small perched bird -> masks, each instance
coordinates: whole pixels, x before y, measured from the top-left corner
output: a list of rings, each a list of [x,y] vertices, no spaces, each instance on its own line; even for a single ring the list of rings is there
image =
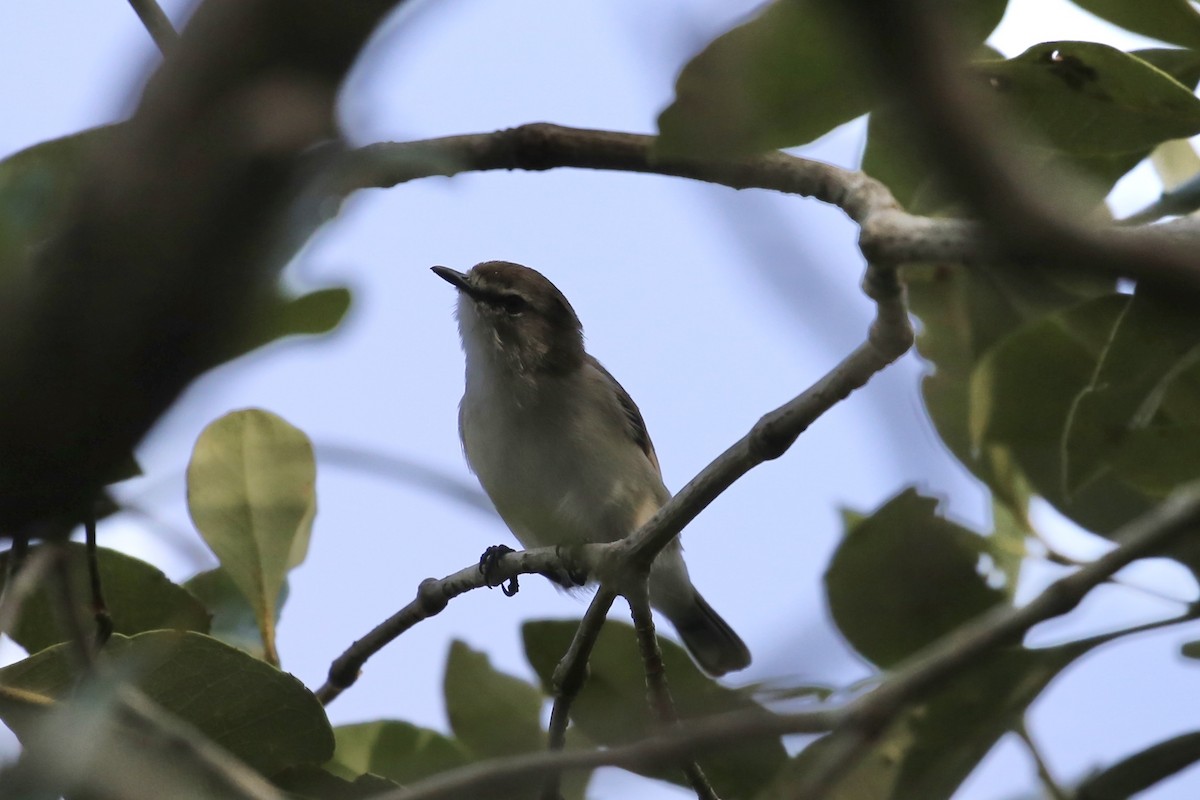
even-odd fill
[[[515,263],[492,261],[478,264],[465,274],[439,265],[431,270],[458,289],[457,317],[466,361],[466,386],[460,409],[460,432],[466,458],[503,520],[525,547],[610,542],[633,533],[671,498],[639,408],[609,372],[585,351],[581,323],[566,297],[541,273]],[[657,556],[651,570],[649,586],[651,604],[671,621],[691,654],[703,669],[716,677],[749,666],[748,647],[692,586],[677,538]]]

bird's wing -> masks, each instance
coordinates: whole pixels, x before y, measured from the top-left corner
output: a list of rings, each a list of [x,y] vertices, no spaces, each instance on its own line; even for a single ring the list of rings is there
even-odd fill
[[[627,425],[627,431],[630,437],[634,441],[647,457],[657,472],[661,475],[661,469],[644,420],[636,404],[628,393],[604,366],[593,357],[588,354],[587,359],[612,385],[615,389],[620,407]]]

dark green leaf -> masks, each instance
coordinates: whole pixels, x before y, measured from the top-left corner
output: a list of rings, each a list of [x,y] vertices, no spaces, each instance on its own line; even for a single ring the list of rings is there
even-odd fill
[[[1192,359],[1192,354],[1200,345],[1200,328],[1193,305],[1151,290],[1138,290],[1114,325],[1090,379],[1078,394],[1066,422],[1066,428],[1061,440],[1064,451],[1062,467],[1065,492],[1071,494],[1111,469],[1114,454],[1125,444],[1129,432],[1147,427],[1158,414],[1169,384]],[[1185,424],[1193,428],[1198,408],[1190,409]],[[1178,476],[1177,484],[1185,482],[1196,475],[1187,471]],[[1156,466],[1162,472],[1160,461]]]
[[[1015,462],[1036,491],[1085,528],[1102,533],[1111,531],[1151,505],[1147,498],[1110,474],[1095,479],[1073,492],[1068,490],[1063,468],[1064,437],[1078,397],[1091,382],[1102,351],[1129,302],[1129,296],[1113,295],[1093,300],[1029,324],[1006,337],[980,360],[971,379],[969,420],[973,446],[981,450],[999,447]]]
[[[263,774],[273,774],[296,764],[322,764],[333,755],[333,736],[320,703],[298,680],[238,650],[199,633],[155,631],[128,638],[116,634],[106,645],[102,654],[113,669],[127,675],[148,697]],[[71,697],[80,682],[69,645],[57,645],[0,670],[0,716],[21,738],[29,729],[29,707],[14,700],[12,692],[64,701]]]
[[[184,588],[173,583],[156,567],[120,552],[101,547],[96,550],[105,601],[116,633],[130,635],[158,629],[194,630],[203,633],[209,631],[210,616],[200,601]],[[20,616],[10,636],[28,652],[33,653],[68,639],[60,624],[59,609],[49,587],[44,583],[22,603]],[[84,544],[67,543],[66,557],[75,597],[79,602],[81,615],[86,618],[93,616],[90,604],[91,593]],[[0,589],[6,580],[11,552],[0,553]]]
[[[633,627],[609,620],[601,633],[591,659],[589,676],[572,709],[572,721],[589,739],[605,746],[638,740],[657,730],[646,704],[645,677]],[[764,738],[698,759],[699,763],[720,796],[749,797],[761,790],[786,760],[786,753],[779,739]],[[683,720],[733,710],[761,708],[744,693],[723,687],[700,672],[678,644],[659,638],[672,695]],[[529,621],[523,628],[526,655],[546,688],[551,686],[551,674],[571,641],[579,621]],[[683,783],[678,767],[663,765],[638,772],[651,777]]]
[[[1141,751],[1088,778],[1080,784],[1073,796],[1079,800],[1124,800],[1150,788],[1159,782],[1200,761],[1200,732],[1192,732],[1177,736]]]
[[[867,519],[847,531],[824,576],[830,610],[836,625],[852,646],[867,659],[885,668],[894,666],[927,645],[1007,599],[1005,591],[989,586],[979,567],[988,547],[987,540],[936,515],[937,500],[921,497],[911,488],[894,498]]]
[[[546,735],[540,722],[544,696],[539,689],[522,680],[495,670],[484,653],[475,651],[456,639],[450,647],[443,684],[446,706],[451,728],[458,739],[480,757],[500,757],[545,749]]]
[[[294,335],[318,335],[331,332],[339,325],[350,308],[352,297],[350,290],[345,287],[332,287],[293,297],[287,296],[276,291],[263,301],[261,309],[255,315],[255,322],[232,347],[229,353],[220,357],[218,361],[228,361],[278,340]]]
[[[717,38],[685,66],[677,81],[675,101],[659,116],[659,153],[664,156],[732,156],[806,143],[871,109],[877,94],[867,70],[868,59],[857,48],[857,38],[845,29],[840,14],[821,3],[808,0],[778,0],[753,19]],[[1000,20],[1006,5],[1005,0],[942,0],[939,10],[955,20],[955,27],[969,44],[981,43]]]
[[[1131,55],[1148,63],[1166,73],[1188,89],[1195,89],[1200,81],[1200,51],[1188,49],[1166,48],[1150,48],[1131,51]]]
[[[1155,39],[1188,47],[1200,47],[1200,15],[1188,0],[1138,0],[1134,2],[1127,0],[1071,0],[1078,6],[1120,27]]]
[[[198,598],[212,615],[210,635],[228,644],[243,650],[259,658],[265,657],[262,640],[256,616],[247,599],[224,570],[219,567],[195,575],[184,583],[184,587]],[[288,595],[288,584],[285,579],[279,596],[274,603],[276,624]]]
[[[1115,154],[1144,152],[1165,140],[1188,137],[1200,131],[1200,99],[1169,75],[1136,57],[1106,45],[1090,42],[1052,42],[1035,45],[1013,60],[976,63],[975,69],[993,89],[1008,117],[1026,121],[1029,131],[1058,151],[1083,156],[1109,156]]]
[[[1187,658],[1200,659],[1200,641],[1192,641],[1181,646],[1181,654]]]
[[[307,765],[298,767],[292,767],[273,777],[273,782],[280,788],[288,792],[291,797],[307,800],[366,800],[386,792],[399,789],[401,785],[376,775],[365,774],[349,780],[332,774],[318,767]]]
[[[462,766],[475,759],[460,742],[436,732],[401,721],[382,720],[336,727],[333,731],[336,742],[334,757],[328,768],[344,777],[351,778],[367,774],[378,775],[401,784],[411,783],[435,774]]]
[[[230,413],[207,426],[197,441],[187,472],[189,512],[195,525],[218,558],[223,568],[254,609],[269,662],[278,663],[274,651],[275,606],[288,570],[304,561],[315,512],[315,462],[309,437],[279,417],[263,410],[249,409]]]
[[[1002,736],[1020,721],[1026,708],[1061,670],[1096,645],[1092,642],[1035,650],[1018,647],[1002,650],[946,681],[935,695],[901,715],[876,739],[864,757],[828,795],[836,800],[857,800],[870,797],[891,800],[948,800]],[[781,772],[772,793],[764,794],[759,800],[796,796],[796,791],[840,734],[834,733],[812,743]]]

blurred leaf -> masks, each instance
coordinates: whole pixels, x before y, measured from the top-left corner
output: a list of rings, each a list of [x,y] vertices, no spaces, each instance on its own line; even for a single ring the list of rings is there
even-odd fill
[[[602,745],[612,745],[641,739],[658,729],[646,705],[646,683],[636,639],[632,626],[607,620],[591,657],[589,676],[572,709],[572,721],[588,738]],[[750,797],[764,788],[788,757],[778,738],[763,738],[697,759],[719,796]],[[659,638],[664,663],[680,719],[690,719],[739,709],[762,708],[744,693],[723,687],[700,672],[678,644]],[[580,622],[576,620],[527,622],[522,628],[526,655],[548,692],[554,668],[566,651]],[[679,767],[664,765],[636,771],[644,775],[683,784]]]
[[[1073,661],[1094,647],[1094,643],[1084,642],[1043,649],[1014,648],[1000,651],[948,681],[946,688],[931,699],[912,720],[913,742],[906,755],[891,800],[931,800],[950,797],[1001,737],[1020,720],[1025,710],[1055,677]]]
[[[1164,187],[1164,194],[1184,186],[1200,172],[1200,157],[1189,140],[1172,140],[1157,147],[1151,154],[1151,161]],[[1192,209],[1183,209],[1185,213]]]
[[[1170,76],[1137,57],[1095,42],[1051,42],[1035,45],[1012,60],[976,63],[975,69],[993,89],[1009,117],[1022,120],[1049,145],[1067,153],[1088,156],[1143,152],[1166,140],[1189,137],[1200,131],[1200,100],[1192,92]]]
[[[820,3],[797,0],[777,0],[755,18],[717,38],[685,66],[676,82],[674,102],[658,117],[660,137],[657,144],[660,155],[730,157],[805,143],[868,111],[875,95],[862,59],[857,57],[852,38],[845,36],[836,19]]]
[[[103,660],[125,675],[151,699],[254,768],[268,775],[298,764],[318,764],[327,761],[333,753],[333,736],[321,705],[311,693],[295,678],[205,635],[192,632],[149,631],[130,638],[114,635],[102,651]],[[22,738],[29,732],[28,708],[14,699],[13,693],[29,693],[64,701],[75,693],[80,679],[69,644],[49,648],[0,670],[0,717]]]
[[[1192,641],[1181,646],[1181,654],[1187,658],[1196,659],[1200,659],[1200,641]]]
[[[205,633],[209,630],[210,616],[200,601],[184,588],[173,583],[156,567],[118,551],[101,547],[96,550],[105,601],[116,633],[130,635],[158,629],[190,630]],[[58,603],[52,594],[53,589],[44,582],[23,603],[15,628],[9,632],[12,638],[30,654],[68,639],[66,633],[61,629]],[[66,556],[74,597],[78,601],[81,617],[91,618],[93,611],[90,604],[91,593],[85,546],[80,543],[65,543]],[[8,575],[11,550],[0,554],[0,591]]]
[[[36,144],[0,160],[0,280],[7,280],[23,273],[28,254],[56,231],[69,212],[77,187],[80,170],[94,147],[102,147],[116,126],[104,126]]]
[[[218,362],[229,361],[280,339],[296,335],[319,335],[331,332],[339,325],[350,308],[352,297],[350,290],[345,287],[332,287],[293,297],[285,295],[276,290],[263,301],[261,310],[256,313],[254,325],[243,332],[241,338],[234,342],[229,353],[218,358]]]
[[[858,50],[856,37],[846,32],[839,14],[812,0],[777,0],[755,17],[714,40],[684,67],[677,81],[675,101],[659,115],[659,155],[729,157],[806,143],[869,111],[877,93],[866,67],[869,62]],[[958,30],[969,43],[982,42],[999,21],[1006,7],[1006,0],[940,0],[940,10],[955,17]]]
[[[256,616],[248,601],[224,569],[219,567],[195,575],[183,584],[185,588],[198,598],[212,615],[210,635],[230,645],[243,650],[258,658],[264,658],[264,650]],[[274,604],[276,624],[278,622],[289,591],[286,579]]]
[[[382,720],[341,726],[333,729],[336,745],[333,759],[328,767],[342,776],[351,778],[368,774],[378,775],[401,784],[411,783],[435,774],[465,765],[474,759],[462,743],[442,734],[401,721]]]
[[[272,778],[273,782],[292,797],[307,800],[364,800],[400,788],[399,784],[376,775],[365,774],[351,780],[336,776],[318,767],[307,765],[287,769]]]
[[[874,742],[858,765],[828,795],[837,800],[872,798],[891,800],[948,800],[1005,733],[1020,721],[1026,708],[1065,667],[1098,644],[1085,642],[1044,649],[1009,648],[992,653],[988,658],[947,679],[936,694],[902,714]],[[839,737],[831,733],[810,745],[781,772],[773,793],[764,794],[759,800],[796,796],[794,791]]]
[[[1172,776],[1200,760],[1200,732],[1190,732],[1172,738],[1134,754],[1083,781],[1072,796],[1080,800],[1124,800],[1150,788],[1161,781]]]
[[[848,770],[845,775],[821,798],[825,800],[881,800],[890,797],[903,764],[904,758],[913,745],[911,726],[912,712],[902,714],[876,739],[874,746]],[[793,800],[810,774],[825,758],[832,740],[826,736],[811,743],[789,761],[765,790],[756,796],[755,800]]]
[[[1005,591],[989,586],[979,569],[989,541],[936,515],[937,501],[909,489],[898,495],[864,521],[847,530],[824,575],[830,611],[837,626],[854,649],[870,661],[884,668],[892,667],[924,647],[1007,599]]]
[[[500,757],[545,749],[546,735],[542,728],[541,713],[544,697],[539,689],[520,679],[497,671],[492,667],[486,654],[471,649],[463,642],[455,640],[450,647],[443,684],[446,706],[451,728],[457,739],[481,757]]]
[[[250,409],[230,413],[207,426],[197,441],[187,472],[189,511],[193,521],[231,579],[253,606],[269,663],[278,663],[274,642],[275,606],[288,570],[304,561],[315,512],[315,462],[309,437],[279,417],[263,410]]]
[[[1071,0],[1078,6],[1120,27],[1155,39],[1188,47],[1200,47],[1200,15],[1188,0],[1140,0],[1133,2],[1126,0]]]

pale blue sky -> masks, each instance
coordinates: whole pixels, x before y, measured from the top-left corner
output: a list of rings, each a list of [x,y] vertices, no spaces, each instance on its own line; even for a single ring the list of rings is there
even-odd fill
[[[538,174],[498,173],[432,180],[356,196],[298,259],[288,277],[304,287],[346,282],[358,290],[350,317],[335,337],[317,343],[284,345],[218,370],[197,383],[156,429],[138,453],[148,475],[123,490],[163,525],[123,516],[101,525],[101,542],[141,555],[180,580],[209,565],[185,515],[182,474],[192,441],[206,423],[232,409],[255,405],[277,412],[322,444],[349,445],[426,465],[474,486],[461,457],[455,424],[463,371],[449,287],[427,271],[435,263],[462,268],[493,257],[518,261],[542,270],[569,296],[584,324],[590,349],[618,377],[643,409],[670,488],[677,489],[766,412],[805,388],[863,338],[872,309],[857,289],[862,267],[853,229],[840,212],[811,201],[697,185],[676,179],[564,170]],[[517,25],[511,4],[486,0],[419,3],[383,30],[346,90],[341,115],[355,143],[483,131],[536,121],[649,132],[668,99],[676,72],[691,54],[756,4],[742,0],[614,0],[582,3],[524,0]],[[730,683],[789,680],[845,683],[865,672],[825,619],[820,577],[839,535],[838,508],[872,509],[912,482],[946,499],[955,516],[981,526],[987,520],[983,495],[943,450],[918,403],[919,362],[911,355],[815,424],[783,459],[755,470],[689,526],[684,540],[694,580],[748,642],[756,663]],[[487,545],[512,541],[501,523],[421,489],[324,459],[319,463],[318,514],[309,560],[295,572],[278,642],[285,668],[315,688],[340,650],[410,598],[419,580],[452,572],[474,561]],[[122,116],[137,79],[157,58],[152,44],[123,0],[0,3],[0,154]],[[1170,632],[1101,652],[1068,671],[1034,709],[1034,730],[1058,774],[1068,781],[1137,747],[1196,726],[1194,706],[1172,696],[1194,696],[1200,671],[1170,655],[1183,634]],[[501,669],[530,677],[518,640],[521,620],[581,614],[582,601],[529,579],[516,599],[480,591],[457,601],[369,662],[359,683],[329,707],[334,723],[392,716],[445,730],[439,679],[448,642],[456,637],[488,652]],[[1012,0],[1013,10],[993,42],[1010,56],[1038,41],[1073,38],[1132,44],[1059,1]],[[1080,623],[1047,626],[1046,639],[1151,618],[1173,609],[1135,593],[1106,590],[1087,603]],[[1004,798],[1035,787],[1034,769],[1018,745],[1003,743],[961,793],[963,798]],[[852,123],[802,152],[854,167],[864,126]],[[684,797],[679,791],[608,773],[593,783],[593,796]],[[1133,571],[1134,578],[1183,593],[1191,588],[1178,569],[1149,566]],[[1147,175],[1122,187],[1120,204],[1136,206],[1155,191]],[[1154,798],[1195,797],[1200,774],[1161,787]],[[1094,553],[1095,544],[1068,533],[1056,535],[1074,553]],[[1035,585],[1054,572],[1034,566],[1029,573]],[[19,658],[16,647],[3,645],[0,658]]]

